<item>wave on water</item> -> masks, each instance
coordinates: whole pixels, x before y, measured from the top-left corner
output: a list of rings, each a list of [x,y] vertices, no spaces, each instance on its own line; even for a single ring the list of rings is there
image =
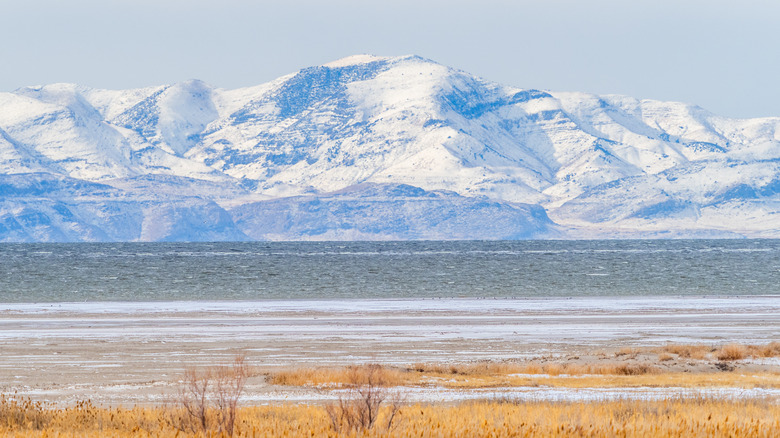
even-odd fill
[[[326,299],[372,299],[632,296],[730,296],[775,294],[780,280],[780,240],[651,240],[647,241],[513,241],[373,242],[288,242],[51,244],[0,244],[0,302],[143,301]]]

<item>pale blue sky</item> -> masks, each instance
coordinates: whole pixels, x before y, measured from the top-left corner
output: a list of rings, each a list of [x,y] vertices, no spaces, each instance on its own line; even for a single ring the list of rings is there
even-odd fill
[[[780,2],[753,0],[732,1],[656,0],[441,1],[437,0],[349,1],[145,0],[0,0],[0,91],[9,91],[25,85],[68,82],[113,89],[158,85],[194,78],[225,88],[256,85],[301,68],[359,53],[391,55],[417,54],[504,84],[527,88],[626,94],[636,97],[696,103],[719,114],[738,117],[780,116],[780,88],[777,83],[780,61]]]

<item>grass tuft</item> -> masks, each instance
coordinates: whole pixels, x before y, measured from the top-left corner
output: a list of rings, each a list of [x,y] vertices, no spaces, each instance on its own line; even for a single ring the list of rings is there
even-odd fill
[[[719,350],[715,354],[718,360],[725,361],[741,360],[746,358],[748,355],[748,349],[746,346],[738,344],[729,344],[724,346]]]
[[[690,345],[670,344],[663,347],[663,351],[669,353],[674,354],[682,358],[686,358],[702,360],[707,358],[709,354],[713,349],[712,347],[705,345]]]

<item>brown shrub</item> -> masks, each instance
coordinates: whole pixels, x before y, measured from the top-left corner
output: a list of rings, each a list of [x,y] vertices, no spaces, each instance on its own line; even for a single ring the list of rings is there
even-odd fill
[[[609,374],[624,375],[639,375],[657,373],[658,369],[648,364],[643,363],[635,364],[628,364],[623,363],[615,365],[614,370]]]
[[[705,345],[690,345],[670,344],[663,347],[663,351],[677,355],[681,358],[703,359],[707,358],[707,354],[713,351],[712,347]]]
[[[384,366],[377,364],[370,364],[366,365],[349,367],[348,394],[339,397],[338,402],[327,405],[326,410],[333,429],[337,433],[354,431],[361,434],[373,428],[377,423],[382,405],[389,401],[389,409],[383,422],[388,431],[392,428],[394,420],[400,414],[401,402],[397,391],[392,393],[388,390]]]
[[[736,344],[729,344],[722,347],[716,354],[717,359],[722,361],[735,360],[740,360],[746,358],[748,354],[748,349],[744,345]]]
[[[173,425],[184,432],[205,433],[216,430],[217,433],[232,436],[236,420],[238,402],[242,394],[245,383],[249,373],[244,356],[237,356],[231,365],[223,365],[200,370],[187,367],[177,401],[183,411],[183,415],[173,414]]]
[[[780,342],[772,342],[768,344],[760,346],[748,346],[748,350],[753,357],[761,357],[765,358],[774,357],[780,356]]]
[[[615,357],[628,356],[632,358],[634,358],[639,354],[639,350],[634,348],[628,347],[624,347],[619,350],[620,351],[615,352]]]

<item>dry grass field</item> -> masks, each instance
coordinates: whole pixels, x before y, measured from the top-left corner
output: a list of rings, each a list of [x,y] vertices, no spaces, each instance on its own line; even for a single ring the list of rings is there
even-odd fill
[[[421,363],[406,367],[380,367],[378,371],[383,386],[435,386],[449,388],[531,387],[542,385],[552,387],[575,388],[656,387],[698,388],[728,387],[737,388],[780,388],[780,367],[774,366],[740,369],[740,360],[773,358],[780,356],[780,342],[765,345],[730,344],[719,347],[700,345],[682,345],[672,344],[655,348],[623,348],[611,354],[601,353],[585,358],[573,357],[574,361],[556,359],[520,362],[487,362],[440,364]],[[333,388],[352,382],[362,369],[361,365],[337,368],[331,367],[290,369],[268,374],[269,383],[287,386],[306,386],[322,388]],[[671,363],[679,365],[672,368]]]
[[[387,369],[387,384],[393,386],[432,386],[465,389],[501,387],[524,387],[545,386],[563,388],[604,388],[639,387],[712,388],[720,387],[751,388],[780,388],[780,372],[768,372],[744,374],[731,372],[693,373],[602,374],[563,374],[556,369],[554,374],[547,374],[543,372],[530,374],[481,374],[471,375],[417,372]],[[287,371],[274,374],[269,378],[272,383],[281,385],[308,386],[323,388],[336,388],[347,382],[351,369],[329,369],[306,369]]]
[[[561,403],[547,402],[513,403],[497,401],[470,402],[452,406],[422,405],[402,406],[388,429],[387,420],[391,407],[382,408],[374,427],[365,429],[335,428],[325,406],[289,405],[245,407],[239,409],[233,437],[252,437],[418,436],[425,437],[602,437],[632,436],[641,437],[780,437],[780,405],[761,400],[729,401],[706,399],[689,400],[592,402],[588,403]],[[212,428],[204,431],[190,428],[180,421],[186,414],[179,408],[98,408],[86,402],[63,410],[22,401],[15,402],[5,399],[0,405],[0,435],[12,437],[120,437],[143,436],[155,437],[228,436],[227,432]]]
[[[580,388],[616,387],[699,388],[780,388],[780,371],[776,365],[749,368],[751,361],[780,356],[780,342],[766,345],[671,345],[653,348],[625,348],[562,361],[482,362],[455,364],[416,364],[401,368],[374,364],[329,368],[300,368],[265,373],[269,385],[314,387],[339,394],[337,400],[318,404],[275,404],[254,407],[241,402],[245,381],[258,373],[240,355],[228,364],[203,368],[188,368],[178,383],[178,394],[165,405],[129,408],[97,406],[87,401],[64,407],[15,396],[0,396],[0,436],[17,437],[278,437],[409,437],[621,437],[780,437],[780,405],[777,398],[722,398],[706,396],[678,397],[656,400],[523,401],[498,398],[464,402],[407,403],[404,399],[405,387],[474,389],[503,386],[567,388],[575,393]]]

